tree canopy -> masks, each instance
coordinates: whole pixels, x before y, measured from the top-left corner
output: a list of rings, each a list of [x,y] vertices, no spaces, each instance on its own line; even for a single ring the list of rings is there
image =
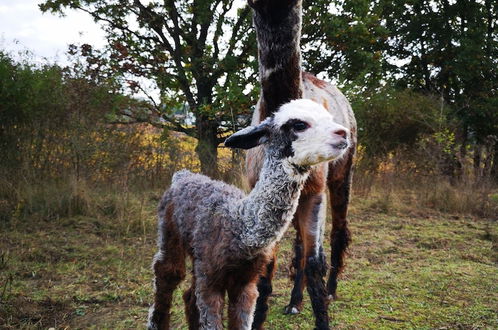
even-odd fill
[[[212,173],[216,163],[216,147],[224,138],[224,133],[237,125],[238,114],[249,114],[257,94],[254,85],[256,42],[251,29],[250,11],[247,6],[239,7],[240,3],[233,0],[148,2],[137,0],[120,1],[88,0],[49,0],[40,5],[41,10],[61,14],[72,8],[86,12],[98,22],[103,23],[108,42],[106,51],[107,57],[90,48],[85,54],[93,58],[94,63],[101,63],[95,58],[106,58],[105,65],[115,72],[119,72],[132,88],[148,95],[151,102],[151,114],[171,128],[185,133],[198,139],[197,151],[201,160],[203,172]],[[159,103],[149,94],[149,89],[143,85],[143,77],[153,82],[160,92]],[[190,125],[184,118],[176,114],[185,109],[195,117],[195,126]]]

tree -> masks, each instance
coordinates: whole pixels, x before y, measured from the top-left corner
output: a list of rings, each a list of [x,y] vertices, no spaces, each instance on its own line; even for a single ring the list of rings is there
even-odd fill
[[[330,2],[323,0],[314,0],[305,5],[304,41],[309,42],[310,51],[305,53],[306,67],[313,72],[326,71],[330,77],[337,77],[355,96],[360,93],[366,98],[383,90],[379,87],[388,83],[399,89],[409,89],[421,93],[435,95],[443,99],[441,104],[448,104],[447,121],[458,121],[457,138],[463,157],[469,145],[477,150],[483,145],[487,145],[498,136],[498,112],[496,106],[498,99],[498,27],[497,22],[498,2],[489,0],[468,1],[464,0],[388,0],[367,1],[363,0],[334,0]],[[498,143],[494,143],[494,160],[498,159]],[[494,165],[498,174],[498,161]]]
[[[306,69],[316,74],[324,72],[331,79],[337,79],[342,84],[356,87],[361,85],[361,89],[379,87],[380,82],[395,71],[396,67],[389,62],[386,53],[389,47],[387,43],[389,36],[389,31],[382,22],[381,18],[382,12],[380,7],[372,5],[372,1],[362,0],[353,0],[349,1],[339,0],[328,1],[322,0],[305,0],[304,5],[303,38],[302,42],[306,50],[303,54]]]
[[[449,119],[457,119],[460,123],[457,136],[461,145],[462,159],[465,154],[468,144],[479,150],[479,145],[486,144],[490,135],[498,136],[498,116],[495,106],[498,95],[498,30],[496,13],[498,9],[497,1],[482,1],[418,0],[416,1],[386,1],[383,6],[386,25],[391,34],[391,46],[388,55],[406,63],[400,67],[400,77],[397,82],[398,86],[439,95],[450,105]],[[480,166],[478,161],[474,165]]]
[[[197,138],[198,142],[196,150],[200,159],[202,172],[212,175],[216,174],[217,147],[224,139],[224,134],[238,124],[239,115],[249,113],[258,91],[251,83],[255,83],[256,44],[254,35],[251,31],[250,11],[248,7],[237,8],[235,0],[181,1],[148,2],[137,0],[47,0],[39,6],[42,11],[62,14],[68,10],[75,9],[88,13],[95,21],[103,24],[107,39],[105,66],[122,74],[134,90],[146,94],[150,101],[150,111],[165,126]],[[143,83],[144,78],[153,82],[160,92],[159,103],[154,99]],[[184,109],[195,117],[195,126],[174,114]],[[97,53],[90,48],[87,55],[94,60]]]

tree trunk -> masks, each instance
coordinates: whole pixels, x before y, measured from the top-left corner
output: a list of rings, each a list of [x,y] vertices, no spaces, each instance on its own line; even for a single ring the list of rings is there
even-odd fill
[[[201,165],[201,172],[211,177],[216,178],[218,174],[217,157],[217,148],[218,144],[217,133],[218,124],[214,121],[203,117],[199,117],[196,122],[198,143],[195,150],[199,158]]]

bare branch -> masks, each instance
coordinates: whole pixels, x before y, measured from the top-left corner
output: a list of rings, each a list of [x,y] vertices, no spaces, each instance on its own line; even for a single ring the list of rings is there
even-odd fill
[[[186,134],[192,136],[194,136],[194,130],[187,128],[184,127],[179,123],[168,117],[162,113],[161,108],[156,102],[153,98],[144,88],[137,84],[137,88],[139,88],[149,100],[152,106],[151,110],[155,112],[159,117],[166,121],[170,124],[173,125],[173,130],[185,133]]]
[[[146,20],[148,19],[149,26],[161,39],[165,48],[171,55],[176,66],[176,69],[178,73],[178,81],[190,107],[195,109],[196,105],[196,101],[190,87],[182,61],[183,53],[179,39],[175,41],[176,49],[172,46],[162,31],[163,26],[168,29],[163,17],[159,15],[143,5],[139,0],[134,0],[135,5],[139,7],[141,11],[141,16]],[[161,24],[157,23],[161,20]]]
[[[219,14],[215,32],[213,40],[214,51],[213,55],[213,59],[216,60],[218,59],[219,51],[219,47],[218,45],[219,39],[222,34],[223,24],[225,21],[226,14],[227,14],[229,10],[233,7],[233,1],[231,1],[225,6],[223,6],[223,10],[222,10],[221,14]]]

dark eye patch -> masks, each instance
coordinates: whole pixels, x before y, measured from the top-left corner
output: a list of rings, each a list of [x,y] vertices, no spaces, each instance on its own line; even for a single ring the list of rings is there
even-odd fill
[[[292,128],[296,131],[302,131],[306,130],[309,126],[306,122],[302,121],[296,121],[296,122],[292,124]]]
[[[301,132],[305,130],[311,126],[306,122],[298,119],[291,119],[287,121],[282,127],[284,131],[290,130],[296,132]]]

